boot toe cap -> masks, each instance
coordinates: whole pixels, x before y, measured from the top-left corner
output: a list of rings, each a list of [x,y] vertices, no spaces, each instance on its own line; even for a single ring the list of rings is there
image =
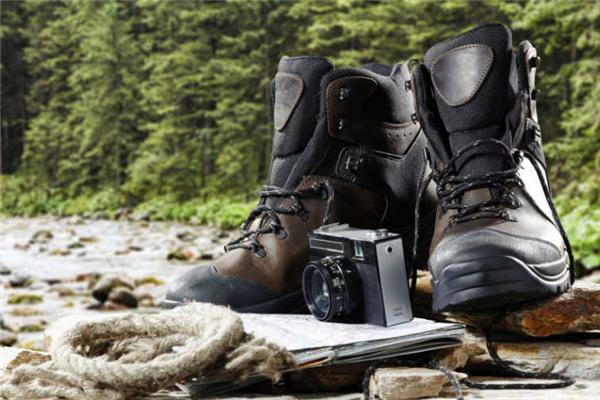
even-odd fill
[[[563,269],[564,267],[559,261],[565,259],[565,253],[552,243],[533,237],[521,236],[492,229],[482,229],[447,238],[440,243],[431,254],[429,263],[432,274],[435,278],[443,269],[452,264],[463,263],[493,257],[513,257],[534,268],[553,268]],[[548,271],[548,273],[558,273],[561,271]]]
[[[239,278],[222,275],[217,272],[213,265],[204,265],[189,270],[170,284],[167,291],[166,297],[163,303],[163,307],[170,308],[189,302],[206,302],[230,307],[237,311],[243,310],[258,304],[269,302],[275,298],[274,294],[268,289],[256,282]]]

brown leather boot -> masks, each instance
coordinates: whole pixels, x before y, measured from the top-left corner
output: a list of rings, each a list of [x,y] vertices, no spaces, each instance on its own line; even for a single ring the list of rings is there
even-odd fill
[[[392,230],[408,229],[412,225],[417,194],[424,178],[425,157],[424,152],[425,140],[415,119],[411,93],[405,85],[411,76],[403,63],[392,67],[372,63],[361,68],[335,70],[330,60],[313,57],[285,57],[280,60],[279,70],[271,85],[274,98],[274,123],[273,151],[268,183],[260,194],[260,200],[241,228],[241,236],[226,246],[227,253],[211,264],[193,268],[170,285],[163,307],[174,307],[186,301],[208,302],[229,306],[238,311],[265,313],[287,313],[305,311],[301,285],[302,271],[308,260],[307,232],[327,223],[342,222],[358,228],[373,228],[386,227]],[[429,199],[435,204],[433,189]]]
[[[482,26],[434,46],[425,54],[425,64],[413,68],[413,85],[419,118],[430,144],[429,150],[439,199],[438,215],[429,259],[435,311],[497,307],[566,291],[574,278],[572,257],[569,242],[552,203],[535,104],[538,93],[534,86],[534,78],[540,60],[530,42],[522,42],[513,55],[511,31],[503,25],[491,24]]]

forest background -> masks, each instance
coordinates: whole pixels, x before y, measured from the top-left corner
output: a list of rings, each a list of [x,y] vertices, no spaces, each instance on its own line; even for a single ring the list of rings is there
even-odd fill
[[[257,199],[257,191],[268,175],[272,129],[272,108],[269,85],[282,55],[313,55],[329,57],[337,67],[359,66],[374,61],[391,64],[422,56],[433,44],[485,22],[503,22],[513,30],[515,47],[521,40],[530,39],[543,59],[537,82],[542,95],[538,102],[543,138],[555,200],[575,250],[580,275],[600,266],[600,2],[596,1],[475,2],[463,1],[285,1],[136,1],[1,1],[1,214],[27,216],[43,214],[66,215],[103,211],[112,217],[121,206],[148,213],[152,219],[215,223],[226,229],[238,226]]]

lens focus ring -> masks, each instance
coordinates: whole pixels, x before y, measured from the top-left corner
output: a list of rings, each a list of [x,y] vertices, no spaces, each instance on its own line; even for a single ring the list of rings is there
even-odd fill
[[[303,271],[303,292],[306,303],[311,313],[319,320],[328,321],[351,314],[355,309],[357,304],[361,303],[362,292],[356,267],[350,259],[342,256],[336,257],[327,257],[315,262],[309,263]]]

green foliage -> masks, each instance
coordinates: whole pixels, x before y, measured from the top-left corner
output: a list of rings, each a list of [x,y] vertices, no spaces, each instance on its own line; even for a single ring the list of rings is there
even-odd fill
[[[135,210],[147,212],[152,220],[171,220],[188,221],[192,218],[196,217],[200,224],[214,224],[223,229],[233,229],[239,227],[246,218],[251,209],[256,204],[244,202],[234,199],[215,199],[204,201],[196,199],[180,204],[176,204],[175,200],[169,196],[160,196],[152,199],[137,206]]]
[[[528,38],[544,59],[536,81],[542,95],[538,105],[550,177],[564,223],[571,237],[581,270],[599,266],[600,154],[600,79],[599,2],[565,0],[517,2],[487,1],[367,1],[351,0],[282,2],[268,1],[187,1],[169,2],[152,0],[91,2],[66,0],[47,2],[5,2],[1,9],[2,73],[2,164],[0,212],[19,215],[53,214],[68,215],[102,210],[111,213],[125,204],[147,212],[155,219],[188,220],[192,217],[227,228],[239,226],[252,204],[247,202],[268,175],[272,128],[271,82],[281,55],[310,55],[329,57],[339,68],[376,62],[392,64],[413,58],[422,58],[425,50],[436,43],[487,21],[505,23],[513,29],[515,45]]]

